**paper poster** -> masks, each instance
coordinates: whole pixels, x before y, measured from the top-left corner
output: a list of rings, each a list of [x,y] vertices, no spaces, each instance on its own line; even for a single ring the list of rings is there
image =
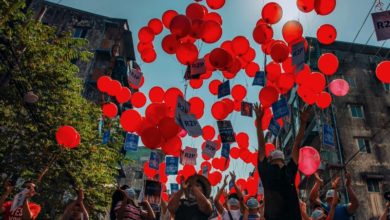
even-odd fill
[[[222,145],[221,156],[227,159],[231,158],[230,157],[230,144],[228,143],[223,143]]]
[[[217,145],[218,144],[212,141],[207,140],[204,148],[202,152],[202,154],[204,154],[208,156],[209,158],[213,158],[215,156]]]
[[[280,129],[280,125],[272,118],[270,122],[268,130],[275,136],[277,137],[279,134]]]
[[[382,12],[373,13],[370,15],[372,15],[374,26],[378,42],[379,41],[390,39],[390,11],[384,11]]]
[[[323,124],[323,145],[330,147],[335,147],[334,133],[334,129],[329,125],[327,124]]]
[[[27,189],[23,189],[20,193],[16,194],[13,200],[12,205],[10,211],[12,212],[14,211],[19,207],[23,206],[23,204],[26,198],[27,194],[30,191]]]
[[[102,144],[108,144],[110,140],[110,130],[109,129],[105,131],[104,130]]]
[[[281,99],[273,104],[272,103],[272,108],[273,116],[274,120],[277,120],[285,116],[289,115],[289,108],[286,99],[282,97]]]
[[[138,150],[138,148],[139,136],[131,133],[126,133],[125,141],[124,146],[124,150],[126,151],[137,152]]]
[[[185,130],[184,125],[181,124],[181,120],[180,115],[183,114],[187,114],[189,112],[190,106],[188,102],[184,100],[185,99],[181,96],[178,96],[177,101],[175,113],[175,122]]]
[[[178,167],[179,159],[178,157],[166,157],[166,161],[165,159],[166,165],[166,175],[177,175],[178,171]]]
[[[171,194],[177,193],[175,192],[179,191],[179,185],[176,183],[172,183],[170,184]]]
[[[228,80],[222,83],[218,86],[218,98],[220,98],[230,95],[230,81]]]
[[[158,153],[154,151],[152,151],[150,152],[149,167],[152,169],[158,170],[159,168],[160,161]]]
[[[292,62],[296,67],[297,70],[301,70],[305,61],[305,60],[304,41],[301,41],[294,44],[293,43],[292,50]]]
[[[139,86],[143,73],[139,70],[135,69],[132,69],[129,74],[128,79],[129,83],[136,86]]]
[[[263,71],[260,71],[256,72],[256,74],[254,78],[254,80],[252,84],[254,86],[263,86],[264,88],[265,84],[265,72]]]
[[[181,113],[179,117],[180,117],[181,123],[182,124],[184,129],[187,131],[188,135],[195,137],[202,135],[203,133],[202,129],[198,121],[194,115],[192,114],[185,114]]]
[[[182,165],[196,165],[197,151],[197,149],[195,148],[189,147],[187,146],[181,153],[181,161],[180,161]]]
[[[149,180],[145,180],[144,191],[144,200],[145,200],[149,202],[153,210],[153,211],[158,212],[160,211],[160,204],[162,188],[161,183],[157,181]]]
[[[221,138],[222,143],[230,143],[235,142],[235,138],[233,128],[231,122],[231,121],[226,120],[224,121],[217,121],[218,128]]]
[[[242,101],[241,104],[241,115],[249,117],[253,117],[253,104],[251,103],[246,102]]]
[[[199,75],[204,74],[206,71],[205,61],[204,58],[200,58],[202,59],[199,59],[192,64],[190,69],[191,77],[196,76],[200,77],[199,76]]]

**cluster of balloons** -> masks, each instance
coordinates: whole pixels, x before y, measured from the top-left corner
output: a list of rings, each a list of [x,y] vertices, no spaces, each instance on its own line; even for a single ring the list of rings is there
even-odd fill
[[[58,144],[66,148],[71,149],[77,147],[80,143],[81,139],[80,135],[74,127],[65,125],[66,126],[62,126],[59,128],[58,129],[56,133],[56,140]]]

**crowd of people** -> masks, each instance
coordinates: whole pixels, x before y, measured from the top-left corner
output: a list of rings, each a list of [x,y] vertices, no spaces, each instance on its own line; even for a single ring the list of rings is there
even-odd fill
[[[320,188],[324,186],[323,181],[318,174],[314,174],[315,183],[310,193],[309,201],[304,201],[299,198],[295,183],[295,177],[298,170],[299,147],[303,138],[307,121],[310,114],[308,109],[302,112],[300,128],[292,148],[291,159],[286,163],[284,153],[279,150],[273,150],[267,158],[266,154],[264,133],[261,124],[263,112],[259,106],[255,106],[258,143],[258,170],[264,190],[263,195],[248,197],[245,192],[237,185],[235,172],[225,175],[222,185],[213,198],[211,194],[212,188],[209,181],[205,176],[196,174],[185,180],[182,175],[180,179],[181,188],[176,192],[171,194],[168,202],[161,201],[157,213],[148,201],[138,201],[137,193],[133,188],[126,185],[120,187],[113,193],[111,207],[109,214],[110,220],[139,220],[144,219],[153,220],[157,219],[166,220],[174,219],[181,220],[206,220],[210,219],[235,220],[348,220],[355,213],[360,205],[351,185],[351,176],[346,172],[345,179],[346,190],[349,200],[349,204],[342,204],[340,191],[342,180],[339,176],[334,178],[330,188],[326,193],[324,201],[320,199]],[[0,198],[0,212],[5,220],[26,220],[37,219],[41,210],[41,206],[31,201],[35,194],[35,184],[31,181],[25,182],[22,187],[23,191],[15,195],[14,200],[6,201],[12,193],[14,186],[10,181],[5,181],[4,190]],[[90,218],[83,203],[84,197],[83,191],[79,190],[77,198],[69,203],[65,209],[61,219],[66,220],[86,220]],[[390,203],[387,201],[386,208],[379,220],[386,220],[390,215]],[[229,175],[232,186],[227,190]]]

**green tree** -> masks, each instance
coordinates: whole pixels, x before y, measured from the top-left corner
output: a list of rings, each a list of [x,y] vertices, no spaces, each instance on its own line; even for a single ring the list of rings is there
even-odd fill
[[[50,166],[38,186],[38,195],[34,199],[44,207],[40,216],[49,216],[51,220],[57,218],[63,211],[68,199],[76,194],[74,188],[83,187],[86,198],[85,202],[93,219],[97,219],[97,215],[105,212],[110,202],[110,196],[115,185],[116,167],[116,162],[122,158],[119,152],[121,140],[107,146],[102,145],[98,130],[98,121],[100,117],[100,107],[87,101],[81,96],[82,82],[77,76],[78,68],[70,62],[75,58],[86,61],[91,57],[91,53],[86,50],[86,41],[82,39],[72,39],[70,33],[56,34],[56,30],[33,19],[31,12],[25,13],[25,2],[21,0],[0,0],[0,129],[0,172],[4,174],[17,174],[23,179],[36,179],[38,174]],[[70,150],[59,147],[55,139],[55,132],[61,125],[70,125],[76,128],[81,136],[81,144],[75,149]],[[34,104],[29,104],[23,101],[23,96],[27,91],[32,91],[39,96],[39,101]],[[118,140],[121,136],[121,132],[116,132]]]

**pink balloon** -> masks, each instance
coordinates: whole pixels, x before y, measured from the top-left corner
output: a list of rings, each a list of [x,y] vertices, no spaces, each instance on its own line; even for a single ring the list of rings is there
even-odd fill
[[[329,88],[332,94],[334,94],[336,96],[345,96],[349,91],[349,83],[346,81],[342,79],[335,79],[329,84]]]
[[[315,173],[319,167],[321,162],[320,156],[318,152],[315,148],[309,146],[305,146],[300,149],[298,167],[299,171],[303,173],[307,176],[309,176]]]

